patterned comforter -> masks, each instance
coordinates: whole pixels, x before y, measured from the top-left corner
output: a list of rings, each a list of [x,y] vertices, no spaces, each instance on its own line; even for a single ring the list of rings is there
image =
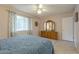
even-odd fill
[[[40,37],[28,35],[26,36],[20,36],[12,37],[8,39],[4,39],[0,40],[0,54],[50,54],[54,53],[54,51],[51,41],[48,40],[48,39]]]

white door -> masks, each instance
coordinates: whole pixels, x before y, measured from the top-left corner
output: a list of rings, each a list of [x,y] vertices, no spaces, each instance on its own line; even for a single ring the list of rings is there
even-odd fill
[[[67,18],[63,18],[62,21],[62,40],[74,41],[73,40],[73,27],[74,29],[73,24],[74,26],[73,21],[73,17],[65,17]]]

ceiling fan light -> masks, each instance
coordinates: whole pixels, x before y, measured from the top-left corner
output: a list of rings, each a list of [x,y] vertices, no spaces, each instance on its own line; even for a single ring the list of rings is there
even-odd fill
[[[38,10],[37,13],[40,14],[43,12],[40,10]]]

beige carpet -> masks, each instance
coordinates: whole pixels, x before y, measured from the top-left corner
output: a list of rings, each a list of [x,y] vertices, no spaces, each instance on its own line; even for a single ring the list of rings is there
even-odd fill
[[[73,42],[61,40],[56,40],[58,41],[52,40],[52,42],[54,46],[55,54],[78,54],[75,47]]]

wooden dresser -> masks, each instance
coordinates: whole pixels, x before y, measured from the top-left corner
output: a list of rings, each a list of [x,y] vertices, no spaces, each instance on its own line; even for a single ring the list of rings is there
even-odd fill
[[[41,31],[40,34],[41,37],[43,37],[56,40],[58,39],[58,33],[54,31]]]

